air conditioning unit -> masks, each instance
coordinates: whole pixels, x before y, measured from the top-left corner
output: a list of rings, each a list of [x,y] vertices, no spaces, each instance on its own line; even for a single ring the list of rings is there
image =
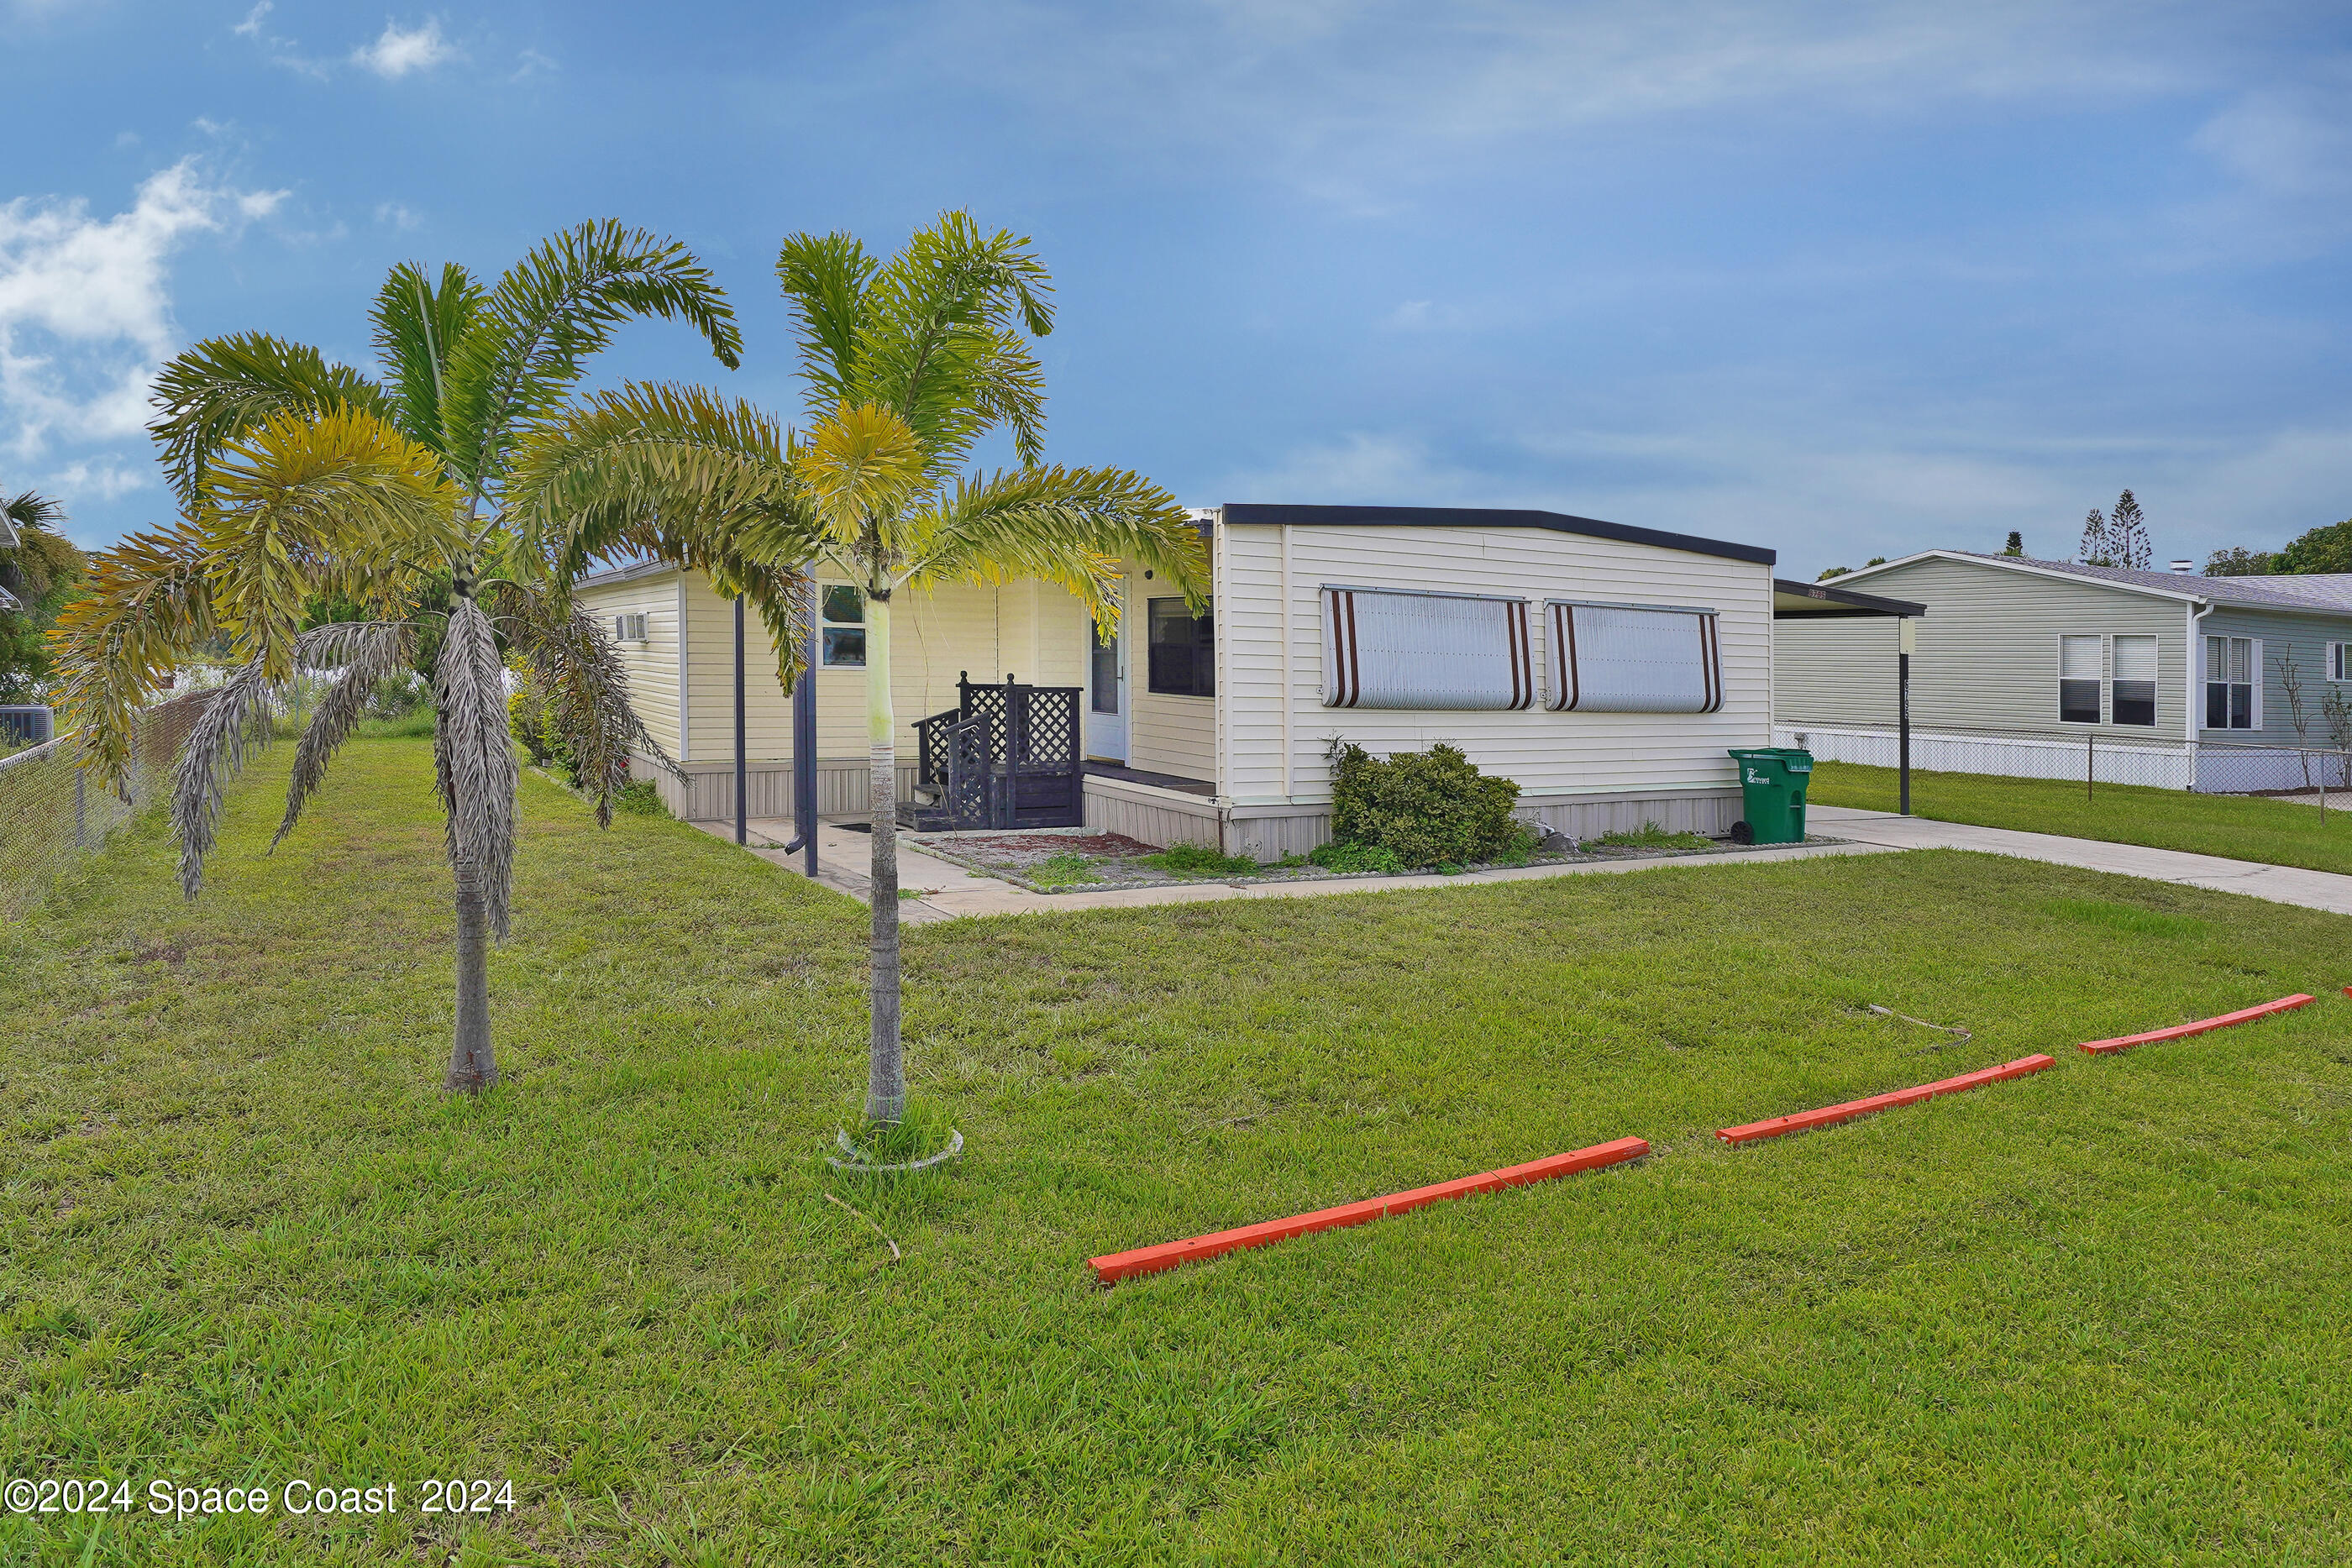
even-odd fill
[[[646,616],[643,613],[615,615],[613,619],[613,636],[619,642],[643,642],[647,641]]]

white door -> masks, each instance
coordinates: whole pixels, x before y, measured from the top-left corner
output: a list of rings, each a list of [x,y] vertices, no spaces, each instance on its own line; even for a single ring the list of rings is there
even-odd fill
[[[1087,701],[1085,732],[1087,752],[1090,759],[1124,764],[1129,756],[1129,725],[1128,629],[1123,622],[1107,644],[1100,639],[1098,628],[1090,627]]]

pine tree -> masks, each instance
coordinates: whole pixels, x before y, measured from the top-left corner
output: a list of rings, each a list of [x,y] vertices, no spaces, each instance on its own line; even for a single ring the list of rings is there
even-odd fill
[[[2095,506],[2086,515],[2078,551],[2078,559],[2083,564],[2097,566],[2113,566],[2117,564],[2112,558],[2107,520],[2100,509]]]
[[[2011,557],[2023,557],[2025,553],[2022,544],[2021,532],[2012,529],[2008,535],[2003,555]]]
[[[2152,552],[2141,510],[2131,490],[2126,487],[2115,505],[2106,528],[2106,550],[2114,566],[2145,570],[2151,565]]]

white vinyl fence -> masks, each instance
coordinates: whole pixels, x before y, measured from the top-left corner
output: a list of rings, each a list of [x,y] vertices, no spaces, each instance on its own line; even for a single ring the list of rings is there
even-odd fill
[[[1920,727],[1911,734],[1911,766],[1916,772],[1949,772],[2139,786],[2213,793],[2268,794],[2342,791],[2352,808],[2352,752],[2216,742],[2118,742],[2093,733],[2078,735]],[[1808,748],[1818,759],[1889,768],[1899,766],[1899,739],[1894,727],[1810,725],[1778,727],[1774,744]]]

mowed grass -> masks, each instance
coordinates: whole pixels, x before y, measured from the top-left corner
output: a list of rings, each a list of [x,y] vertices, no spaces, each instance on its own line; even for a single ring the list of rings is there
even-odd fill
[[[205,898],[181,903],[160,829],[110,849],[41,920],[0,934],[6,1474],[402,1486],[403,1513],[361,1521],[0,1519],[0,1559],[27,1563],[2324,1563],[2352,1542],[2352,923],[2252,900],[1955,852],[1718,864],[1480,886],[940,924],[908,932],[909,1043],[919,1093],[971,1140],[951,1174],[882,1190],[842,1184],[817,1157],[863,1083],[862,910],[678,823],[625,817],[600,834],[571,797],[527,780],[515,939],[493,959],[496,1018],[509,1083],[476,1103],[437,1093],[449,1010],[446,887],[424,743],[354,743],[294,839],[267,857],[284,747],[236,798]],[[1399,1189],[1632,1134],[1654,1144],[1645,1163],[1457,1203],[1098,1291],[1087,1256]],[[1711,1130],[2048,1051],[2056,1071],[1834,1129],[1732,1152]],[[2330,994],[2294,1016],[2105,1060],[2072,1044],[2222,1011],[2298,989]],[[518,1508],[461,1524],[415,1511],[426,1477],[511,1479]],[[1871,1002],[1976,1031],[1967,1042],[1864,1010]]]
[[[2084,782],[1914,771],[1912,813],[1933,820],[2147,846],[2329,872],[2352,873],[2352,792],[2332,800],[2324,819],[2315,804],[2251,796],[2219,795],[2099,783],[2086,800]],[[1899,809],[1899,786],[1896,769],[1820,761],[1808,791],[1808,802],[1887,811]]]

